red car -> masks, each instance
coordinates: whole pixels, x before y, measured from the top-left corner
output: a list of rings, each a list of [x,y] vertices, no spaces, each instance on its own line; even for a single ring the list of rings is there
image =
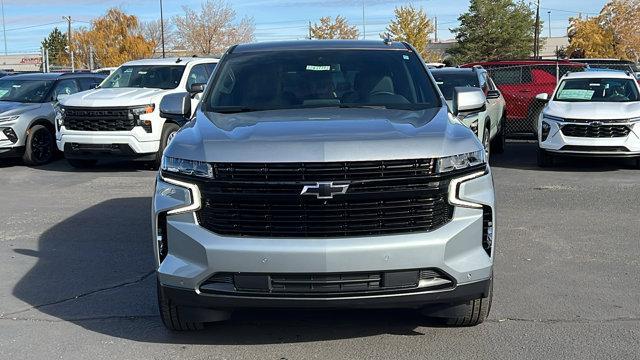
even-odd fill
[[[481,62],[466,64],[460,67],[470,67],[479,65],[488,70],[498,88],[502,93],[506,101],[507,119],[505,129],[508,134],[530,134],[535,133],[535,122],[543,106],[534,98],[541,93],[552,93],[557,85],[557,79],[570,71],[582,71],[586,66],[585,64],[567,61],[556,61],[524,60],[522,61],[505,61]]]

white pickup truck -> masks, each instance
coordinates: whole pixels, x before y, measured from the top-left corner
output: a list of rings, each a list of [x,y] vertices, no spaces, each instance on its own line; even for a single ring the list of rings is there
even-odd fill
[[[200,97],[200,93],[213,71],[219,59],[193,58],[148,59],[128,62],[119,67],[95,89],[66,97],[60,101],[56,118],[56,145],[64,154],[70,164],[75,167],[92,167],[99,159],[116,158],[149,161],[159,166],[163,150],[182,124],[170,119],[161,118],[159,111],[159,104],[163,97],[168,94],[187,91],[193,94],[191,108],[195,109]]]

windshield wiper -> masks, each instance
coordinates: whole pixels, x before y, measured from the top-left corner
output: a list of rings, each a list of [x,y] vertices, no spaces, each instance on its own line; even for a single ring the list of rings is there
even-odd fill
[[[385,105],[374,105],[356,104],[339,104],[341,105],[337,105],[341,108],[356,108],[375,109],[385,109],[389,108]]]

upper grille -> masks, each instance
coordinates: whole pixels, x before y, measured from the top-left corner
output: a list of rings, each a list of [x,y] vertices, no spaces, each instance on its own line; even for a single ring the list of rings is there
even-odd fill
[[[630,130],[629,126],[621,125],[576,125],[571,124],[562,126],[561,131],[565,136],[576,137],[599,138],[606,138],[625,137],[629,134]]]
[[[268,237],[328,237],[359,236],[431,231],[449,222],[453,215],[453,208],[448,202],[448,178],[434,174],[434,161],[430,159],[362,162],[286,164],[214,164],[214,180],[200,180],[199,186],[202,197],[202,207],[197,214],[200,225],[214,232],[226,235]],[[306,185],[328,180],[350,184],[348,191],[331,199],[319,199],[314,196],[300,196],[302,188]]]
[[[127,108],[73,108],[65,107],[64,125],[68,130],[91,131],[130,131],[135,127],[137,122]]]

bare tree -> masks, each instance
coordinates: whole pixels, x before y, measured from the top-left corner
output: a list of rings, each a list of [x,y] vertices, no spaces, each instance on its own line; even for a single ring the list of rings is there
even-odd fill
[[[249,17],[245,17],[236,23],[236,14],[232,7],[224,0],[207,0],[202,3],[200,10],[195,10],[183,5],[184,16],[176,16],[172,19],[176,29],[175,34],[176,43],[185,48],[203,54],[221,54],[230,46],[239,43],[250,42],[254,40],[255,25],[253,19]]]
[[[154,54],[159,54],[162,50],[162,33],[161,24],[160,20],[152,20],[147,22],[141,23],[140,28],[140,32],[143,37],[148,41],[152,41],[155,45]],[[165,48],[166,52],[172,50],[174,46],[175,38],[173,26],[169,22],[165,22],[164,27]]]

